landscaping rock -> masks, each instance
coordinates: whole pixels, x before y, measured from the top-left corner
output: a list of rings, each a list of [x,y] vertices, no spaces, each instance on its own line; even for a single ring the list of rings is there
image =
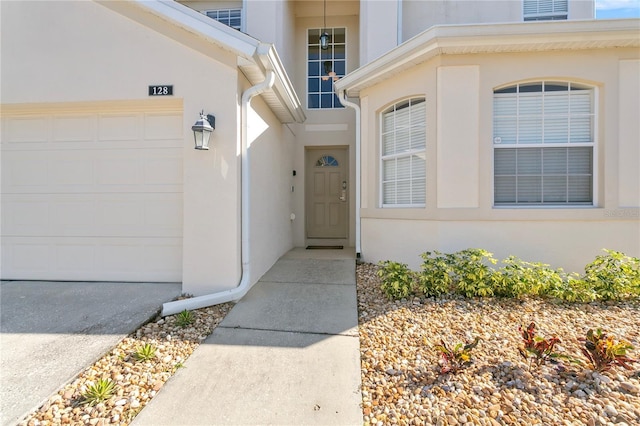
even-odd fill
[[[611,424],[622,421],[628,424],[640,424],[640,381],[637,372],[615,367],[606,373],[595,373],[590,369],[580,351],[579,337],[584,337],[589,329],[601,328],[608,334],[629,341],[637,350],[629,352],[631,357],[637,358],[640,345],[640,300],[609,303],[572,304],[532,298],[520,300],[489,298],[465,299],[455,296],[434,299],[409,297],[407,302],[389,301],[380,290],[380,282],[374,265],[362,264],[357,267],[359,319],[363,395],[381,395],[376,404],[363,398],[364,425],[375,425],[383,414],[395,409],[396,417],[382,421],[383,425],[441,424],[498,425],[536,425]],[[569,363],[534,365],[523,359],[517,349],[522,340],[517,327],[534,321],[538,334],[544,337],[558,336],[561,342],[559,351],[580,359],[586,364],[581,367]],[[472,341],[475,336],[483,338],[471,353],[473,364],[455,374],[439,374],[440,353],[433,347],[443,339],[450,348],[458,342]],[[401,365],[402,375],[388,375],[387,371]]]

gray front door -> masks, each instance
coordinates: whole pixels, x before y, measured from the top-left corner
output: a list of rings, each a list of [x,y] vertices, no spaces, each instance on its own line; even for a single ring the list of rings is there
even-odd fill
[[[306,228],[307,238],[321,238],[344,239],[348,238],[348,156],[346,147],[330,148],[323,147],[322,149],[310,148],[306,150]]]

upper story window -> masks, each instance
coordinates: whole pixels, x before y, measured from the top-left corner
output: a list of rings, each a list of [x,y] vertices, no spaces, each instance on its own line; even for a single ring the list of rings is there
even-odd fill
[[[325,28],[323,29],[308,29],[308,38],[307,106],[310,109],[323,109],[344,108],[335,94],[333,88],[333,82],[345,75],[346,69],[346,28]],[[327,32],[330,36],[327,50],[320,48],[320,37],[323,32]]]
[[[235,8],[233,9],[226,9],[208,10],[204,12],[207,16],[237,30],[241,30],[242,18],[242,8]]]
[[[516,85],[494,90],[494,205],[593,205],[594,138],[594,88],[576,83],[543,81]]]
[[[426,115],[425,98],[421,97],[405,100],[397,103],[381,113],[381,198],[383,207],[424,207],[426,198]]]
[[[568,17],[568,0],[523,0],[523,13],[524,21],[556,20],[566,20]]]

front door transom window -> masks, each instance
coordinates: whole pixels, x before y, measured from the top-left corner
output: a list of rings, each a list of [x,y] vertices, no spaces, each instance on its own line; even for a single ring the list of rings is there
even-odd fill
[[[332,156],[328,155],[324,155],[318,159],[316,163],[316,167],[338,167],[339,165],[338,161]]]

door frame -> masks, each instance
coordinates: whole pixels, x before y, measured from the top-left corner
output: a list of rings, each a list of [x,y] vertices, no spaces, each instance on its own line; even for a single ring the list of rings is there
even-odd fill
[[[350,236],[350,211],[351,197],[350,190],[351,186],[350,181],[350,145],[321,145],[319,146],[304,146],[304,162],[305,166],[304,179],[304,204],[305,208],[304,229],[305,245],[315,244],[322,245],[342,245],[347,246]],[[309,181],[311,178],[311,170],[306,167],[310,154],[322,151],[337,150],[343,150],[345,155],[344,168],[344,173],[347,183],[347,200],[345,203],[345,238],[310,238],[308,235],[308,221],[310,212],[307,209],[311,195],[308,190]]]

